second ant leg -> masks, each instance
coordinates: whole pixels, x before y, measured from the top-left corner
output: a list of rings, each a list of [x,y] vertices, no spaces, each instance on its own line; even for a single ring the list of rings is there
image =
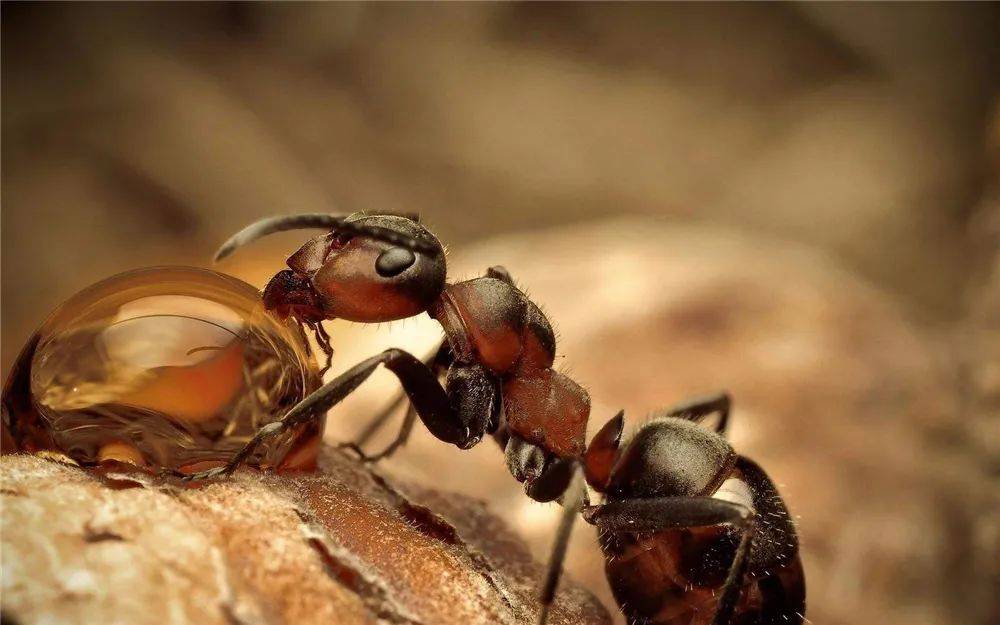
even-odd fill
[[[322,379],[323,376],[332,366],[334,351],[331,344],[329,335],[323,326],[321,320],[312,325],[316,342],[325,355],[325,363],[318,373],[319,378]]]
[[[715,431],[720,434],[725,434],[727,428],[731,406],[731,399],[728,393],[720,392],[710,395],[697,398],[670,408],[663,412],[659,413],[660,416],[673,417],[699,422],[705,417],[714,413],[719,413],[719,420],[715,427]]]
[[[400,392],[390,405],[369,421],[354,440],[346,445],[360,449],[371,440],[382,428],[404,403],[408,406],[408,398],[405,393]]]
[[[537,625],[545,625],[551,605],[553,601],[563,569],[563,565],[569,541],[576,518],[585,501],[586,495],[580,464],[575,463],[571,480],[564,494],[562,515],[556,533],[547,567],[544,581],[539,594],[539,598],[541,605],[537,620]]]
[[[400,428],[392,442],[381,451],[370,455],[363,451],[361,446],[362,442],[361,438],[356,442],[345,443],[343,446],[351,449],[364,463],[375,463],[390,457],[407,443],[412,431],[418,415],[412,404],[409,405]],[[394,402],[393,407],[399,404]]]
[[[372,455],[366,454],[363,450],[364,445],[376,434],[403,403],[408,403],[408,398],[406,394],[401,392],[398,397],[381,413],[369,422],[354,441],[343,443],[342,446],[351,449],[365,462],[377,462],[392,455],[406,444],[411,433],[417,415],[412,405],[408,406],[404,419],[396,436],[391,444],[380,452]],[[440,378],[454,360],[447,342],[441,341],[431,357],[423,361]]]
[[[486,277],[494,278],[500,280],[509,284],[514,285],[514,282],[512,277],[508,270],[504,266],[496,265],[498,266],[493,266],[487,269],[486,273]]]

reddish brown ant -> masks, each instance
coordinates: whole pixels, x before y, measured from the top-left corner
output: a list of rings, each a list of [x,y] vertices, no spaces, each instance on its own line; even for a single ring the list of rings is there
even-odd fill
[[[360,386],[380,364],[396,375],[412,406],[394,443],[382,453],[369,457],[352,445],[367,461],[385,457],[404,444],[417,417],[436,438],[467,450],[489,433],[505,452],[508,468],[532,499],[545,502],[563,498],[564,510],[541,595],[543,624],[557,585],[572,523],[578,511],[600,530],[608,578],[619,604],[631,623],[796,624],[804,617],[804,585],[794,529],[777,491],[757,464],[735,453],[724,437],[729,411],[729,396],[720,395],[666,412],[650,421],[623,445],[621,412],[606,424],[587,448],[584,438],[591,405],[587,391],[554,368],[555,338],[547,317],[516,286],[503,267],[490,268],[483,277],[448,285],[444,250],[437,238],[412,216],[358,214],[346,217],[315,214],[268,219],[251,225],[225,243],[216,259],[262,236],[290,229],[321,228],[329,231],[307,242],[266,286],[262,298],[268,309],[314,328],[321,345],[329,344],[320,322],[337,318],[367,323],[398,320],[426,312],[441,324],[447,338],[429,365],[400,349],[389,349],[352,367],[292,408],[282,419],[261,429],[225,466],[186,477],[198,481],[232,473],[263,440],[320,416]],[[586,507],[581,469],[592,488],[606,496],[604,504]],[[697,422],[714,412],[721,415],[715,433],[697,426]]]

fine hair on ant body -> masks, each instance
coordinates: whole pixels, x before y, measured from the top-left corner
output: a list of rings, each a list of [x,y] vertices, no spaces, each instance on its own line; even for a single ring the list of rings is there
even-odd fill
[[[396,375],[411,405],[397,436],[385,450],[368,457],[357,442],[347,444],[369,463],[387,457],[405,444],[417,417],[437,439],[467,450],[489,434],[505,452],[507,466],[529,497],[541,503],[561,499],[564,508],[540,595],[539,623],[544,623],[560,577],[568,539],[577,514],[598,528],[609,584],[630,624],[795,625],[804,619],[804,583],[795,532],[786,509],[773,484],[755,463],[735,453],[725,438],[730,408],[729,397],[722,393],[660,413],[624,441],[622,412],[611,419],[587,446],[585,438],[590,409],[589,394],[569,377],[553,369],[556,345],[552,326],[541,310],[518,289],[506,269],[492,266],[483,277],[448,284],[444,249],[436,237],[413,216],[359,213],[347,216],[313,214],[268,218],[251,225],[229,239],[218,251],[217,260],[261,236],[291,229],[320,228],[328,231],[308,241],[286,261],[289,268],[276,274],[263,290],[263,305],[274,313],[312,328],[329,361],[331,349],[321,321],[339,318],[364,323],[391,321],[426,313],[441,324],[446,339],[427,363],[400,349],[390,349],[358,363],[301,401],[278,420],[265,426],[222,467],[183,477],[198,481],[228,475],[249,458],[261,442],[316,419],[359,387],[380,364]],[[604,497],[601,504],[589,506],[584,481]],[[714,432],[697,424],[712,413],[719,416]],[[372,433],[386,415],[381,415],[366,432]]]

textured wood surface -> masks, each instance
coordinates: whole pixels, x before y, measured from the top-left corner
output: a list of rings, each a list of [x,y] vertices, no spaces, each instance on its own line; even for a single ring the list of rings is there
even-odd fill
[[[0,457],[0,492],[3,498],[3,611],[17,623],[106,623],[196,625],[344,624],[528,623],[534,620],[536,584],[542,570],[518,538],[477,501],[416,488],[404,488],[331,449],[324,451],[319,473],[290,478],[242,471],[230,481],[183,489],[94,475],[71,466],[26,455]],[[590,594],[569,582],[563,585],[551,622],[576,625],[609,623],[608,613]]]

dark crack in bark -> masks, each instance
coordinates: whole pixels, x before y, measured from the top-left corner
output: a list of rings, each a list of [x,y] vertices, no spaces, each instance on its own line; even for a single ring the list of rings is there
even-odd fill
[[[458,546],[464,545],[456,529],[442,517],[426,507],[404,500],[397,506],[397,510],[410,525],[426,536],[449,545]]]
[[[328,543],[314,534],[306,539],[308,545],[317,552],[328,576],[336,582],[358,595],[368,610],[380,619],[396,625],[422,625],[420,620],[404,613],[403,609],[390,598],[388,590],[381,584],[365,575],[359,568],[348,563],[345,558],[338,557]],[[310,531],[317,532],[316,528],[310,527]]]
[[[530,616],[520,609],[493,563],[479,550],[462,539],[457,529],[445,518],[427,507],[414,503],[404,494],[376,471],[372,470],[369,474],[371,478],[393,501],[397,510],[414,528],[430,537],[462,550],[468,557],[474,569],[499,596],[507,610],[520,622]]]
[[[95,543],[111,541],[125,541],[124,537],[114,532],[106,530],[96,530],[88,526],[84,528],[83,540],[87,543]]]

